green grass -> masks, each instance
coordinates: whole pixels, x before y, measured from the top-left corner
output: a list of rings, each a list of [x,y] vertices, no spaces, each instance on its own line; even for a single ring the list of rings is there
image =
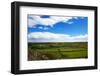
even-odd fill
[[[87,58],[88,57],[87,42],[74,42],[72,43],[65,42],[61,43],[28,43],[28,60],[48,60],[63,59],[74,59],[83,58]]]

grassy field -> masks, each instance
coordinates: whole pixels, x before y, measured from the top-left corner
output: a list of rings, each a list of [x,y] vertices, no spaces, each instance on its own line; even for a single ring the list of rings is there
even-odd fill
[[[34,60],[49,60],[64,59],[74,59],[83,58],[87,58],[88,56],[88,52],[87,48],[88,44],[87,46],[88,43],[86,42],[61,42],[63,43],[58,42],[60,43],[28,43],[28,59],[29,61]]]

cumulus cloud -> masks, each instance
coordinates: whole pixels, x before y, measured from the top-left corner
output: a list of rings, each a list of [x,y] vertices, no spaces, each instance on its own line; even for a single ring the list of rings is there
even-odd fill
[[[28,36],[28,42],[86,42],[88,40],[88,36],[86,33],[86,35],[72,36],[63,34],[59,34],[47,32],[32,32],[34,33],[29,33]]]
[[[68,22],[69,20],[75,17],[65,17],[55,16],[51,16],[48,18],[41,18],[41,16],[33,16],[33,15],[29,17],[28,20],[28,26],[31,27],[35,28],[36,26],[36,25],[40,24],[40,25],[53,27],[54,25],[55,24],[59,22],[69,23]],[[72,22],[69,22],[70,25]],[[77,18],[76,16],[75,19]]]

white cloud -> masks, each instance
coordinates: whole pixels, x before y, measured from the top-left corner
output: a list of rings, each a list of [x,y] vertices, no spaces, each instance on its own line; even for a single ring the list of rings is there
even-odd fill
[[[34,19],[28,19],[28,23],[29,27],[34,27],[32,28],[36,27],[37,24],[40,24],[44,26],[49,26],[53,27],[53,25],[59,22],[65,22],[66,23],[71,19],[75,17],[62,17],[58,16],[60,17],[56,16],[51,16],[48,18],[42,18],[39,16],[30,16]]]
[[[43,29],[43,27],[38,27],[39,29]]]
[[[68,24],[72,24],[74,22],[67,22]]]
[[[50,28],[44,27],[44,30],[48,30]]]
[[[41,26],[37,28],[44,30],[48,30],[50,28],[46,27],[41,27]]]
[[[72,36],[63,34],[59,34],[47,32],[32,32],[34,33],[29,33],[28,36],[28,42],[86,42],[88,40],[88,36],[86,33],[86,35]]]

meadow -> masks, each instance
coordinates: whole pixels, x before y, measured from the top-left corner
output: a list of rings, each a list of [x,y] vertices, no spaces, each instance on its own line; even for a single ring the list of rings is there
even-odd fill
[[[51,43],[28,43],[28,59],[29,61],[36,60],[49,60],[64,59],[75,59],[84,58],[88,58],[88,47],[87,49],[88,43],[86,42],[55,42]]]

